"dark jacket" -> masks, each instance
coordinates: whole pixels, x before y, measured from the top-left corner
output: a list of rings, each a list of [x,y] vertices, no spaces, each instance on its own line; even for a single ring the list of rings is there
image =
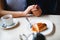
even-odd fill
[[[30,5],[36,4],[40,6],[40,7],[43,11],[43,14],[55,14],[56,13],[57,1],[58,0],[27,0],[27,4]]]

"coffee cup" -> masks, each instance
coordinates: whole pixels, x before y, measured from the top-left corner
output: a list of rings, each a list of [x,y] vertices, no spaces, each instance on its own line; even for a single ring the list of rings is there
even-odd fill
[[[3,25],[10,26],[13,24],[13,18],[11,14],[8,14],[1,17],[1,18]]]

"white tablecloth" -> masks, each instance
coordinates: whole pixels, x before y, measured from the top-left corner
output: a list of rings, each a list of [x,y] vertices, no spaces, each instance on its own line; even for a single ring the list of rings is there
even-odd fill
[[[20,25],[17,27],[13,29],[9,30],[4,30],[0,28],[0,40],[20,40],[19,34],[20,35],[24,34],[28,36],[30,33],[31,35],[31,31],[29,30],[29,26],[30,27],[28,22],[27,21],[25,17],[20,17],[22,18],[15,18],[13,19],[17,19],[15,20],[20,22]],[[52,35],[46,36],[46,40],[60,40],[60,15],[44,15],[46,16],[36,17],[29,17],[29,20],[38,19],[45,19],[49,20],[53,22],[55,26],[55,31]]]

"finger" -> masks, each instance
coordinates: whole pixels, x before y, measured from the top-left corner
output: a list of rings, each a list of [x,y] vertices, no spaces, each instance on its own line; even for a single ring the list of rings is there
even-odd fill
[[[34,8],[37,8],[37,5],[35,5]]]
[[[35,8],[30,11],[36,11],[38,9]]]
[[[34,8],[39,9],[39,6],[37,5],[34,6],[36,7]]]

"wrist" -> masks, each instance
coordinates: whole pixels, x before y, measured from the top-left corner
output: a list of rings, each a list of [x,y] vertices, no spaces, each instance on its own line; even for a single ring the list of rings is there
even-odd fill
[[[31,11],[27,9],[24,11],[24,14],[29,14]]]
[[[28,14],[25,16],[29,16],[29,17],[34,15],[32,14]]]

